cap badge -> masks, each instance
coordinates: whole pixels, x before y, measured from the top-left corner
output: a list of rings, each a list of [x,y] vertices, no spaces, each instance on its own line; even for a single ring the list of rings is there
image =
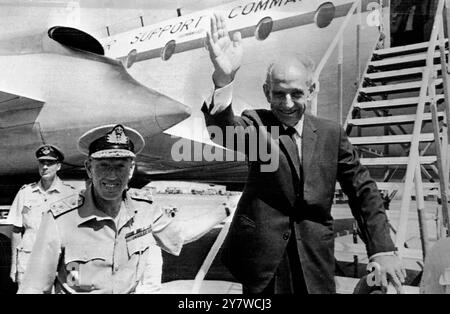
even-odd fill
[[[49,147],[44,147],[42,150],[42,154],[46,155],[50,154],[51,151]]]
[[[107,138],[107,142],[113,144],[127,144],[128,142],[128,137],[125,135],[124,130],[122,126],[118,126],[114,128],[111,133],[108,134]]]

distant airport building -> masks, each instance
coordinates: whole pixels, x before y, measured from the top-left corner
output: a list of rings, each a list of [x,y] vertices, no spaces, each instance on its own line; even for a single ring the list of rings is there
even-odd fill
[[[176,194],[183,194],[206,195],[226,195],[226,186],[220,185],[201,183],[178,181],[153,181],[146,185],[145,188],[150,189],[153,193]]]

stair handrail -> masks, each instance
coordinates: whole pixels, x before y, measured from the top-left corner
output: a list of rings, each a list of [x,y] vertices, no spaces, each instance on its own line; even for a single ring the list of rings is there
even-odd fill
[[[444,26],[447,25],[447,37],[450,32],[450,0],[445,0],[444,10],[442,14],[442,26],[439,32],[439,49],[441,57],[441,70],[444,87],[445,108],[445,112],[446,122],[445,121],[446,136],[443,137],[442,143],[444,174],[444,181],[445,189],[444,191],[448,192],[450,169],[450,164],[449,159],[450,151],[449,153],[450,142],[449,144],[450,136],[450,128],[448,124],[450,120],[450,82],[449,63],[447,62],[446,51],[446,44],[445,31]],[[447,214],[448,217],[450,214]]]
[[[340,101],[339,106],[339,122],[342,123],[342,118],[343,114],[342,110],[343,100],[342,98],[343,94],[343,85],[342,87],[343,79],[343,38],[344,32],[352,19],[352,17],[356,11],[358,21],[356,29],[356,43],[357,45],[356,49],[357,59],[356,61],[358,70],[356,83],[358,84],[361,79],[360,45],[362,17],[362,0],[355,0],[352,5],[347,14],[335,37],[317,66],[313,77],[315,82],[318,82],[322,71],[325,66],[338,45],[339,45],[338,64],[339,80],[338,84],[339,100]],[[317,98],[316,96],[311,105],[311,112],[313,115],[317,115]],[[379,0],[380,7],[382,8],[384,0]],[[381,15],[379,22],[382,24],[383,16]]]
[[[356,10],[358,14],[361,14],[361,8],[362,0],[355,0],[353,4],[349,10],[338,32],[319,63],[316,68],[313,78],[313,82],[318,82],[321,73],[324,67],[330,58],[335,49],[337,45],[343,41],[343,37],[344,31],[347,27],[352,18]],[[317,97],[315,97],[311,105],[311,112],[313,115],[317,115]],[[341,46],[340,48],[339,59],[341,56]],[[360,21],[360,17],[358,20]]]
[[[421,132],[425,105],[427,98],[430,79],[433,79],[434,71],[434,61],[435,49],[439,34],[440,27],[443,27],[442,16],[444,5],[444,0],[440,0],[437,8],[432,32],[427,50],[426,66],[423,74],[423,78],[420,91],[419,100],[416,112],[416,118],[414,124],[413,135],[413,139],[411,143],[410,153],[407,167],[403,189],[403,195],[400,210],[399,225],[397,231],[396,239],[395,243],[400,257],[403,257],[404,245],[406,237],[409,209],[416,168],[417,164],[419,161],[419,136]]]
[[[325,65],[328,61],[336,47],[343,35],[343,33],[346,28],[351,20],[352,17],[354,13],[357,9],[360,9],[361,4],[361,0],[355,0],[352,6],[349,10],[344,21],[341,26],[339,30],[329,47],[322,58],[320,62],[317,66],[315,72],[315,78],[318,78]]]

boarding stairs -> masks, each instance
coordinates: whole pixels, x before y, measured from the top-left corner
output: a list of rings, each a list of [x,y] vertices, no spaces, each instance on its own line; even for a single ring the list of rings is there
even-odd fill
[[[438,160],[439,151],[436,147],[437,143],[441,143],[446,135],[445,120],[446,122],[444,83],[439,46],[433,49],[430,66],[426,65],[428,42],[400,47],[375,50],[368,64],[359,88],[344,125],[352,144],[358,148],[362,163],[367,166],[383,188],[382,190],[392,192],[385,197],[390,200],[404,186],[406,170],[411,158],[410,150],[415,139],[419,148],[419,155],[418,159],[425,184],[424,196],[432,194],[431,190],[439,189],[439,180],[440,176],[439,167],[442,160]],[[421,98],[421,89],[424,84],[429,85],[425,88],[422,107],[418,113]],[[424,74],[427,69],[431,77],[425,81]],[[444,46],[444,53],[446,59],[448,51]],[[391,181],[393,188],[388,188]]]
[[[369,168],[371,175],[377,180],[387,208],[394,197],[401,199],[399,213],[398,224],[392,226],[399,255],[404,259],[415,259],[422,264],[430,245],[430,239],[438,239],[449,235],[448,191],[449,173],[448,151],[449,147],[449,130],[447,126],[450,117],[449,102],[448,41],[444,36],[444,25],[442,15],[445,1],[440,1],[430,41],[406,46],[381,49],[375,49],[361,79],[359,87],[344,124],[349,139],[359,152],[362,164]],[[421,245],[420,250],[408,249],[407,239],[412,207],[417,208]],[[425,212],[425,202],[431,195],[436,201],[438,225],[435,234],[428,234],[427,219]]]

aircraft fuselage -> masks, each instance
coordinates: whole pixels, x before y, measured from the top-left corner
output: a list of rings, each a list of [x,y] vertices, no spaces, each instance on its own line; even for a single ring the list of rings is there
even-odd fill
[[[67,164],[82,166],[84,158],[77,150],[77,138],[89,129],[104,124],[121,123],[139,130],[145,138],[151,138],[189,116],[189,108],[174,100],[140,84],[128,74],[120,62],[92,53],[64,46],[45,36],[36,36],[30,40],[17,44],[0,46],[0,67],[2,71],[2,78],[0,82],[1,99],[0,106],[0,150],[1,154],[0,175],[19,175],[36,169],[34,151],[40,144],[49,143],[59,146],[65,152]]]

